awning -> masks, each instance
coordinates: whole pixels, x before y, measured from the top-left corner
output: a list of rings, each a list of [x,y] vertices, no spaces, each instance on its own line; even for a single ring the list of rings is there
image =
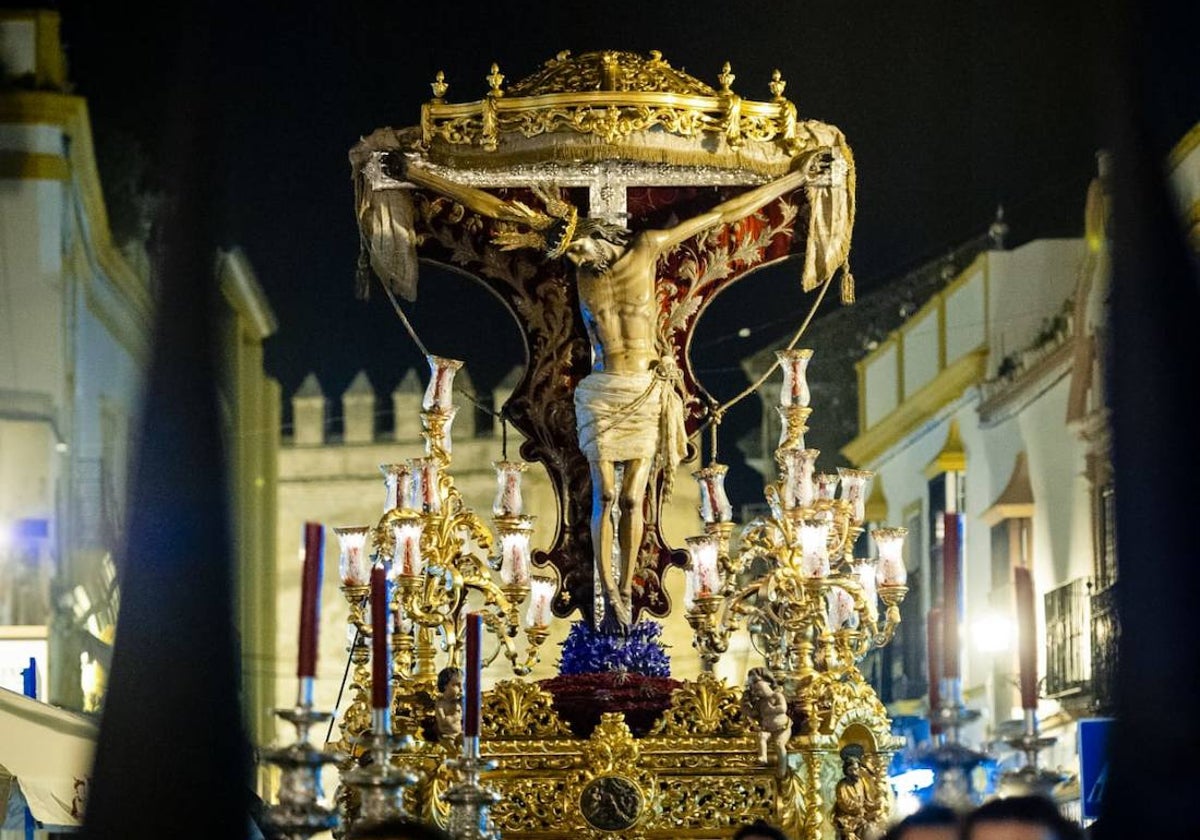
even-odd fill
[[[43,825],[76,826],[81,824],[88,790],[98,728],[90,718],[45,704],[8,690],[0,689],[0,776],[11,775],[16,781],[35,819]],[[7,796],[0,808],[1,813],[7,807]]]

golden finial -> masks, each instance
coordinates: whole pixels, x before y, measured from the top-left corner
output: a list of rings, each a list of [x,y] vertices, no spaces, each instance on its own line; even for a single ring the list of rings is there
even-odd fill
[[[432,91],[435,99],[440,101],[445,95],[450,85],[445,80],[445,76],[444,71],[438,70],[434,80],[431,84]]]
[[[775,100],[778,101],[783,99],[783,94],[786,88],[787,82],[782,79],[780,70],[774,69],[771,80],[768,86]]]
[[[498,97],[504,95],[501,86],[505,79],[504,75],[500,73],[499,68],[497,63],[492,63],[489,74],[486,78],[491,89],[491,93]]]
[[[724,62],[721,73],[718,76],[718,80],[721,85],[721,93],[726,94],[732,93],[731,87],[736,77],[731,71],[731,64],[728,62]]]

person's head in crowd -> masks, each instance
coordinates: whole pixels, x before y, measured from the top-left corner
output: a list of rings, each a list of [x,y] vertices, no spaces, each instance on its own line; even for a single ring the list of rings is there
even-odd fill
[[[757,819],[753,823],[740,827],[733,836],[732,840],[789,840],[788,836],[779,828],[772,825],[761,819]]]
[[[450,835],[434,826],[407,818],[396,818],[374,822],[364,822],[356,824],[346,836],[346,840],[451,840]]]
[[[964,819],[961,836],[965,840],[1083,840],[1084,836],[1081,828],[1063,816],[1053,802],[1041,796],[1017,796],[992,800],[976,809]]]
[[[903,819],[884,834],[881,840],[957,840],[959,829],[959,818],[955,811],[948,807],[931,803]]]

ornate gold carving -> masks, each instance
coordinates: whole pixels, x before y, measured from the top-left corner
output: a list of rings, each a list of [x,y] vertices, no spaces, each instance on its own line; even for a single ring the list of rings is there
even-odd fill
[[[582,756],[585,764],[591,772],[598,773],[614,772],[619,769],[636,766],[641,751],[624,720],[624,715],[617,713],[605,713],[582,750]]]
[[[714,89],[686,73],[675,69],[662,58],[661,52],[652,49],[648,58],[635,53],[614,51],[591,52],[572,57],[568,51],[561,52],[544,64],[542,69],[510,86],[508,93],[512,96],[530,97],[546,95],[603,91],[672,93],[680,95],[715,96]]]
[[[516,840],[550,840],[567,835],[585,840],[612,840],[618,834],[636,840],[674,840],[681,836],[731,833],[736,827],[761,816],[783,827],[792,837],[814,840],[827,836],[841,764],[837,751],[849,742],[863,746],[864,775],[870,780],[866,816],[874,826],[888,810],[887,762],[898,741],[889,734],[882,708],[870,693],[852,685],[814,684],[813,691],[833,693],[832,701],[823,705],[827,732],[793,737],[789,747],[787,773],[778,778],[774,768],[758,765],[756,742],[738,708],[739,687],[726,685],[708,673],[678,689],[663,720],[647,737],[635,739],[620,714],[605,714],[589,739],[574,738],[553,713],[550,696],[538,686],[517,680],[503,682],[485,694],[483,704],[483,753],[499,765],[483,781],[502,795],[491,816],[504,837]],[[415,749],[395,755],[394,762],[420,773],[422,783],[410,790],[409,811],[444,826],[448,811],[439,796],[457,780],[444,761],[456,750],[453,744],[431,743],[417,737]],[[397,731],[409,731],[425,717],[433,698],[420,689],[402,700],[406,715],[397,720]]]
[[[728,61],[723,64],[720,74],[718,76],[718,80],[721,86],[720,91],[721,94],[732,94],[732,85],[737,76],[731,72],[731,65]]]
[[[445,80],[445,76],[444,71],[438,70],[434,80],[431,84],[431,88],[434,96],[434,101],[441,101],[445,95],[449,88],[449,84]]]
[[[746,140],[781,143],[789,155],[801,150],[804,139],[797,136],[795,106],[782,97],[782,83],[774,78],[770,85],[774,97],[769,103],[744,100],[732,93],[733,76],[727,62],[718,78],[722,86],[719,91],[668,64],[656,50],[647,57],[627,52],[590,52],[575,58],[562,52],[536,73],[502,91],[504,77],[493,63],[487,96],[475,103],[447,104],[438,95],[422,109],[423,143],[439,141],[452,145],[475,145],[494,152],[505,135],[528,138],[558,132],[591,135],[613,145],[627,142],[634,134],[656,129],[684,138],[721,134],[734,149]]]
[[[676,816],[677,824],[681,829],[693,831],[707,829],[711,831],[718,827],[727,828],[730,834],[734,827],[776,812],[778,797],[775,784],[769,778],[762,776],[733,776],[713,774],[689,776],[686,781],[676,779],[663,785],[660,801],[662,811]]]
[[[772,74],[772,78],[768,85],[768,87],[773,96],[773,101],[779,101],[783,99],[783,94],[786,88],[787,82],[782,79],[780,70],[775,69]]]
[[[710,673],[701,673],[695,682],[687,682],[673,693],[671,705],[655,725],[651,732],[652,737],[707,736],[735,736],[749,733],[752,729],[741,713],[741,693],[739,689],[729,686]]]
[[[494,825],[503,837],[543,837],[548,839],[563,836],[562,831],[578,830],[566,813],[571,803],[564,800],[562,780],[554,776],[542,775],[531,777],[523,775],[519,777],[506,778],[502,783],[491,777],[487,782],[503,791],[503,799],[493,807],[491,814]]]
[[[500,97],[504,93],[501,87],[506,77],[499,70],[498,63],[492,63],[489,74],[486,78],[489,84],[490,92],[493,96]]]
[[[557,716],[552,706],[552,697],[537,684],[515,680],[501,681],[492,691],[487,693],[482,708],[482,733],[485,740],[495,738],[541,738],[566,737],[570,735],[569,729]]]

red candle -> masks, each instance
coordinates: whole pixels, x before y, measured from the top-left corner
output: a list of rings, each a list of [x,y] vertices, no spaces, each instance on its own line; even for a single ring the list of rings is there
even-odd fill
[[[943,636],[944,654],[942,666],[944,676],[949,679],[960,678],[960,663],[959,630],[961,618],[961,555],[963,518],[961,514],[946,512],[944,517],[943,564]]]
[[[298,678],[315,677],[318,645],[318,631],[323,571],[323,527],[318,523],[306,522],[304,526],[304,546],[305,550],[302,581],[298,673]]]
[[[482,618],[480,613],[468,613],[465,617],[465,637],[466,659],[464,692],[463,731],[465,737],[478,737],[480,732]]]
[[[940,689],[940,681],[942,677],[943,631],[943,617],[941,608],[935,607],[930,609],[927,618],[927,645],[930,721],[931,734],[940,734],[941,727],[936,718],[936,713],[941,704]]]
[[[372,644],[372,708],[377,709],[390,709],[389,695],[391,664],[389,649],[388,619],[389,611],[389,587],[384,568],[380,565],[372,568],[370,597]]]
[[[1018,641],[1021,704],[1023,709],[1036,709],[1038,704],[1037,633],[1033,583],[1029,569],[1018,567],[1014,569]]]

